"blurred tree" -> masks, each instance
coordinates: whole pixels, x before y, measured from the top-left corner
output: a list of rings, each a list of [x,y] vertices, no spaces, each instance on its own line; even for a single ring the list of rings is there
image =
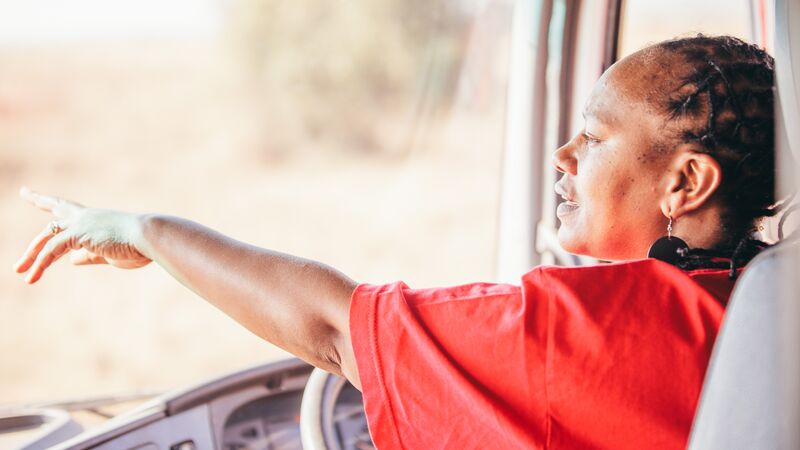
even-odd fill
[[[375,123],[377,117],[395,118],[417,114],[423,109],[429,114],[446,106],[454,92],[470,17],[464,9],[448,8],[448,1],[412,0],[387,0],[356,2],[344,0],[232,0],[229,4],[229,33],[249,79],[269,114],[287,114],[302,122],[306,133],[315,138],[333,139],[349,149],[386,152],[386,142]]]

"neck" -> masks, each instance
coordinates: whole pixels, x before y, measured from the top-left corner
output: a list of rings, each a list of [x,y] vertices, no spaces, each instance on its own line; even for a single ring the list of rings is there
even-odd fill
[[[716,248],[724,242],[724,231],[722,226],[721,213],[718,207],[710,206],[684,215],[674,221],[673,230],[673,235],[684,240],[690,248],[696,248],[711,249]]]

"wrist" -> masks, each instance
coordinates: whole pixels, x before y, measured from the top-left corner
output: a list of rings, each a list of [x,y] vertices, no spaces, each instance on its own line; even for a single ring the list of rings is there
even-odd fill
[[[132,214],[132,218],[129,228],[129,241],[133,244],[137,251],[150,260],[154,260],[153,238],[159,234],[157,230],[166,217],[157,214],[151,213],[140,213],[138,214]]]

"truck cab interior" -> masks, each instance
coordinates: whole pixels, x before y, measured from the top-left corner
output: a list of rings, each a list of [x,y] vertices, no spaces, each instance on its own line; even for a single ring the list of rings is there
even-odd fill
[[[595,262],[561,251],[556,238],[556,197],[551,188],[558,176],[549,163],[551,152],[579,128],[581,106],[595,80],[612,63],[644,43],[626,41],[626,27],[636,26],[636,0],[519,0],[513,3],[509,48],[510,62],[504,131],[503,172],[497,256],[497,282],[515,281],[520,273],[537,264],[581,265]],[[129,411],[85,431],[58,409],[21,411],[13,416],[0,417],[0,429],[37,429],[20,448],[72,450],[105,449],[141,450],[242,449],[372,449],[359,392],[343,379],[313,368],[296,358],[234,372],[200,384],[158,396]],[[783,241],[752,261],[737,284],[714,351],[691,436],[690,449],[800,449],[800,302],[800,242],[792,238],[792,220],[786,221]],[[780,190],[790,193],[800,170],[800,28],[800,0],[741,0],[742,10],[747,12],[746,39],[765,47],[775,56],[777,73]],[[664,38],[694,30],[681,23],[661,30]],[[692,2],[676,2],[677,7],[692,7]]]

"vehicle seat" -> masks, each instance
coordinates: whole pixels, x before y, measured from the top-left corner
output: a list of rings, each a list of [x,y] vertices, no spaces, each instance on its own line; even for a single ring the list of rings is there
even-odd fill
[[[782,242],[753,260],[735,287],[712,356],[690,438],[689,450],[783,449],[800,450],[800,241]],[[797,189],[792,186],[800,177],[800,129],[797,125],[800,120],[800,30],[795,26],[800,18],[800,0],[775,0],[776,115],[777,167],[779,174],[779,191],[784,195]]]
[[[800,279],[796,270],[800,265],[800,242],[782,243],[765,252],[754,260],[736,285],[712,357],[712,362],[707,375],[699,409],[694,423],[689,448],[698,450],[733,449],[800,449],[800,295]],[[776,282],[785,279],[787,284]]]

